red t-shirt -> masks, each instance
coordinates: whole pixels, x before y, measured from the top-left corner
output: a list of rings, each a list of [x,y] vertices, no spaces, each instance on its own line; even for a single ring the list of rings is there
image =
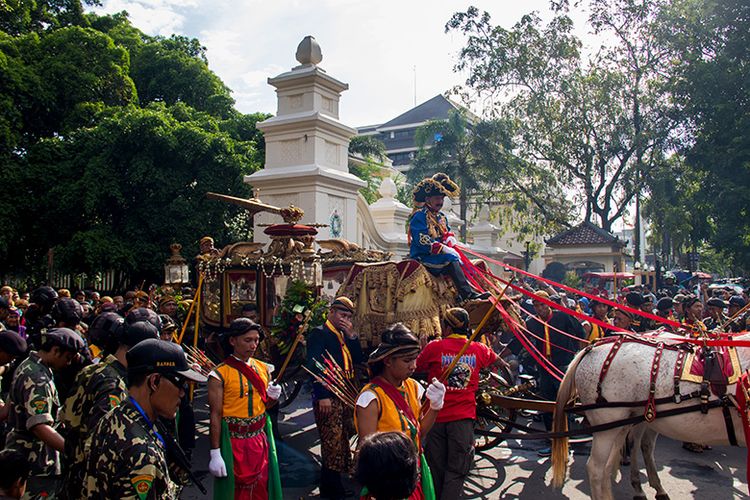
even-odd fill
[[[451,375],[445,383],[446,387],[445,404],[438,414],[436,422],[447,422],[470,418],[476,419],[476,407],[475,394],[478,388],[479,371],[493,364],[498,358],[497,354],[485,345],[477,342],[472,342],[456,365]],[[429,379],[440,377],[442,373],[451,363],[468,339],[464,337],[454,338],[449,337],[431,342],[424,348],[417,359],[417,372],[427,372]]]

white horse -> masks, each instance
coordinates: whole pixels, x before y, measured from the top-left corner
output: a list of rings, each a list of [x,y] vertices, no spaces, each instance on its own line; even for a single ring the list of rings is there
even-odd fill
[[[653,422],[642,424],[642,431],[653,431],[646,441],[646,446],[653,446],[657,433],[677,440],[708,445],[729,445],[729,440],[721,407],[711,408],[706,415],[699,411],[659,418],[659,413],[676,407],[699,404],[699,399],[693,398],[678,404],[671,402],[656,406],[657,417]],[[655,346],[625,341],[615,356],[602,385],[601,395],[609,402],[645,401],[648,397]],[[564,430],[566,421],[564,408],[577,392],[581,405],[595,404],[597,397],[597,386],[602,368],[613,343],[604,343],[578,353],[570,365],[562,381],[556,401],[554,431]],[[591,453],[587,463],[587,468],[592,498],[596,500],[613,500],[611,479],[620,458],[620,451],[629,432],[634,426],[626,425],[594,433]],[[655,398],[673,397],[674,393],[674,369],[678,356],[676,351],[664,348],[657,375]],[[644,414],[644,406],[632,407],[616,407],[592,409],[584,412],[591,426],[622,420]],[[552,460],[555,486],[561,488],[566,476],[568,456],[568,439],[554,439]],[[739,444],[746,446],[740,414],[732,408],[731,419]],[[737,348],[742,371],[750,365],[750,348]],[[700,384],[680,381],[680,391],[683,395],[700,390]],[[750,333],[736,336],[736,340],[750,340]],[[727,394],[734,394],[735,385],[727,387]],[[656,472],[651,459],[654,476]],[[655,484],[649,474],[651,485]],[[663,490],[657,492],[666,495]],[[713,394],[711,400],[717,399]]]
[[[664,489],[659,478],[654,458],[655,445],[658,434],[646,424],[638,424],[631,429],[627,438],[630,445],[630,479],[631,485],[634,490],[633,496],[634,500],[646,500],[646,495],[642,487],[640,479],[640,470],[638,466],[638,454],[640,450],[643,457],[647,472],[647,476],[650,486],[656,490],[656,500],[669,500],[669,496]]]

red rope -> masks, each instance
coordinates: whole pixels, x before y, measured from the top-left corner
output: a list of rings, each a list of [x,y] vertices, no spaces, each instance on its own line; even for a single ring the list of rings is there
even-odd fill
[[[631,331],[620,328],[569,308],[543,297],[537,295],[525,289],[507,281],[495,275],[489,271],[484,271],[476,266],[469,260],[466,259],[466,266],[475,271],[486,274],[503,283],[509,284],[510,288],[530,297],[534,300],[545,304],[552,308],[573,316],[579,319],[585,320],[598,325],[606,329],[626,333],[632,333]],[[578,340],[584,340],[548,325],[550,327],[563,334]],[[488,281],[494,288],[496,286],[488,280]]]
[[[685,328],[679,322],[663,318],[654,314],[630,307],[626,305],[617,303],[601,296],[597,296],[533,274],[496,260],[485,256],[465,247],[461,247],[461,250],[465,252],[492,263],[509,269],[520,274],[539,280],[549,285],[563,289],[569,292],[589,298],[629,312],[636,315],[654,320],[661,323],[677,328]],[[526,291],[523,293],[527,294],[530,292]],[[613,328],[610,324],[609,328]]]
[[[500,301],[496,301],[494,305],[501,315],[511,331],[525,349],[537,363],[541,367],[557,380],[561,381],[564,373],[553,364],[550,360],[546,358],[526,336],[523,332],[518,329],[519,323],[505,310]],[[466,276],[472,285],[480,290],[485,291],[475,278],[476,276],[481,278],[498,292],[500,291],[496,284],[484,276],[482,270],[478,268],[458,250]]]
[[[570,309],[547,299],[538,296],[529,291],[510,283],[511,288],[559,310],[594,323],[609,329],[624,333],[633,334],[634,332],[622,329]],[[681,343],[688,343],[700,346],[704,345],[711,346],[715,346],[750,347],[750,340],[740,340],[733,338],[733,334],[719,334],[719,338],[715,339],[695,339],[688,337],[676,339]],[[584,295],[629,311],[638,311],[642,316],[659,318],[661,322],[671,325],[678,325],[679,329],[684,330],[684,325],[677,322],[669,320],[624,306],[581,292]],[[483,271],[468,260],[468,262],[477,270],[494,278],[503,283],[509,283],[508,281],[501,278],[488,271]],[[486,258],[489,262],[505,266],[518,271],[531,277],[535,277],[535,275],[518,270],[512,266],[508,266],[493,259]],[[575,289],[558,284],[557,285],[574,293],[576,293]],[[481,255],[467,249],[467,252],[484,259]],[[556,283],[542,278],[538,278],[545,282],[554,284]]]

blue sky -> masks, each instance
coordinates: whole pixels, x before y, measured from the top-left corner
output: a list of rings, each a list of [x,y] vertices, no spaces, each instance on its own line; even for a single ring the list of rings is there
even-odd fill
[[[148,34],[166,36],[175,33],[198,38],[207,49],[209,65],[232,90],[239,110],[247,113],[259,111],[274,113],[276,106],[275,90],[266,83],[267,78],[288,70],[295,65],[294,54],[298,43],[306,35],[314,35],[323,49],[323,60],[320,66],[333,76],[349,84],[351,88],[343,94],[340,110],[342,122],[352,126],[382,123],[411,108],[415,99],[414,70],[416,65],[416,100],[420,103],[463,82],[462,76],[453,72],[457,54],[465,41],[460,34],[444,32],[444,25],[455,11],[465,11],[470,4],[490,12],[494,23],[510,27],[525,13],[535,10],[545,13],[548,8],[548,0],[482,0],[471,3],[443,0],[426,1],[392,0],[281,0],[274,1],[240,0],[104,0],[98,11],[110,12],[128,11],[133,24]]]

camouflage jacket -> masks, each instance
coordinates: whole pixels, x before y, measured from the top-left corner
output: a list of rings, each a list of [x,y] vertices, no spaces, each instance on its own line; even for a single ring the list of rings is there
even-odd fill
[[[152,426],[128,398],[101,420],[87,444],[84,483],[85,498],[151,499],[177,498],[178,486],[170,480],[164,445]]]
[[[85,445],[97,423],[110,411],[128,396],[125,380],[127,373],[126,369],[113,355],[109,355],[99,364],[87,366],[77,375],[72,395],[66,399],[60,419],[65,428],[65,451],[68,467],[65,476],[63,490],[75,495],[82,490],[82,480],[85,456]]]
[[[8,401],[13,405],[9,417],[11,430],[7,438],[6,447],[17,450],[27,455],[32,467],[30,475],[60,475],[60,466],[59,453],[42,442],[30,430],[35,426],[41,424],[54,425],[60,404],[51,369],[42,363],[37,351],[31,351],[28,358],[20,364],[14,375]]]

